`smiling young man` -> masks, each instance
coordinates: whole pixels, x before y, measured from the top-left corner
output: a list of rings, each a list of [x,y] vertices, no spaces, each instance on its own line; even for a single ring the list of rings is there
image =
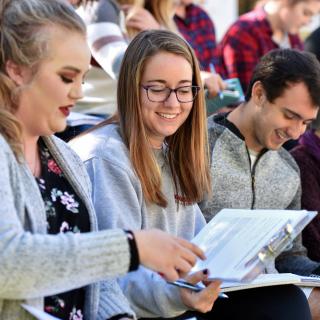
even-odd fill
[[[310,122],[316,118],[320,102],[320,64],[313,55],[290,49],[278,49],[270,52],[261,59],[253,74],[246,97],[246,101],[230,113],[211,116],[208,120],[213,194],[203,210],[207,222],[220,210],[224,208],[269,209],[300,209],[301,191],[299,170],[297,165],[291,156],[282,146],[288,139],[296,139],[303,133]],[[279,256],[276,262],[277,269],[281,272],[289,272],[306,275],[320,272],[319,264],[306,257],[306,251],[298,237],[292,248]],[[267,267],[267,272],[275,272],[275,266],[273,263]]]

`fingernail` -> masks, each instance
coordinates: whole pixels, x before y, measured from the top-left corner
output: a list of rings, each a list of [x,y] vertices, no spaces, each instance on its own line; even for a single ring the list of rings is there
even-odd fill
[[[204,269],[203,272],[204,275],[207,275],[208,273],[208,269]]]

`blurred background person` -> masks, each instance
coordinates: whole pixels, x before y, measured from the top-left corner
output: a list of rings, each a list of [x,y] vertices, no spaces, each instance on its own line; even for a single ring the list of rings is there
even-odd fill
[[[309,23],[313,15],[318,14],[320,7],[320,0],[269,0],[263,2],[254,10],[243,15],[229,28],[218,47],[218,53],[221,59],[219,71],[228,78],[239,77],[244,90],[246,91],[253,71],[256,65],[262,56],[269,51],[276,48],[288,48],[303,49],[303,44],[298,34],[301,27]]]
[[[204,86],[208,89],[209,97],[212,98],[218,95],[226,87],[220,75],[215,70],[219,60],[217,54],[215,29],[213,21],[211,19],[204,9],[198,5],[194,4],[192,0],[173,0],[175,13],[174,17],[174,21],[179,32],[188,42],[194,50],[200,64],[201,76]]]

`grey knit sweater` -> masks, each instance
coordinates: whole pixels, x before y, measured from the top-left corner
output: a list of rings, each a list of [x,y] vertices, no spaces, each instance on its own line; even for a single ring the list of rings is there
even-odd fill
[[[67,233],[56,235],[46,235],[46,215],[44,205],[38,187],[32,174],[24,163],[18,163],[5,139],[0,135],[0,247],[0,319],[21,320],[34,319],[21,307],[21,303],[26,303],[43,310],[43,297],[81,287],[117,275],[126,273],[129,267],[130,259],[129,248],[125,234],[121,229],[79,234]],[[90,218],[91,230],[97,230],[97,224],[90,196],[90,182],[80,160],[63,142],[54,137],[43,139],[75,190],[82,199],[88,210]],[[105,299],[103,295],[100,300],[100,306],[98,312],[99,292],[99,284],[88,286],[86,292],[85,317],[90,320],[99,319],[105,319],[119,313],[132,313],[115,281],[101,282],[101,291],[109,290],[109,298]]]
[[[126,228],[139,229],[158,228],[186,239],[192,239],[197,232],[205,225],[204,217],[196,204],[185,206],[176,204],[174,187],[170,169],[162,151],[156,152],[156,157],[161,171],[162,183],[162,190],[168,201],[167,207],[163,208],[154,204],[147,204],[144,198],[140,181],[132,167],[127,148],[121,137],[119,127],[115,125],[107,125],[73,141],[71,145],[84,161],[93,185],[93,201],[97,213],[99,228]],[[138,271],[130,273],[120,280],[121,286],[138,317],[174,317],[184,312],[188,309],[181,301],[179,290],[175,287],[168,285],[159,275],[144,268],[140,267]],[[108,212],[104,211],[105,206],[109,208]],[[161,251],[154,254],[161,254]]]
[[[225,114],[208,117],[209,140],[211,153],[211,172],[213,180],[213,196],[208,202],[201,206],[206,219],[209,222],[215,214],[223,208],[262,209],[291,209],[296,210],[300,209],[301,191],[299,169],[291,155],[283,147],[276,151],[268,150],[259,156],[252,170],[248,152],[244,138],[239,130],[227,119]],[[276,266],[279,271],[308,275],[320,265],[306,257],[306,249],[302,246],[301,235],[294,242],[291,250],[285,252],[278,257]],[[270,264],[269,271],[274,268]]]

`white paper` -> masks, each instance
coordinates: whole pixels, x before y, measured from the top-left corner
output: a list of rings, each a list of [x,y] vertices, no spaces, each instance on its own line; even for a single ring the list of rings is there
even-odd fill
[[[58,318],[50,315],[50,314],[47,313],[32,306],[26,304],[22,304],[20,305],[37,319],[40,320],[62,320]]]
[[[293,284],[303,287],[320,287],[320,278],[302,276],[290,273],[278,273],[276,274],[262,274],[252,281],[248,283],[230,282],[226,282],[228,281],[223,282],[221,286],[222,292],[226,292],[245,289],[261,287],[278,285]]]
[[[288,223],[294,227],[304,220],[309,221],[315,216],[315,213],[304,211],[280,210],[253,210],[223,209],[206,225],[192,241],[194,243],[200,246],[205,252],[208,260],[202,261],[199,260],[193,270],[194,271],[200,270],[205,268],[209,269],[210,279],[217,279],[235,281],[251,280],[257,276],[263,270],[263,265],[258,258],[258,253],[281,234]]]

